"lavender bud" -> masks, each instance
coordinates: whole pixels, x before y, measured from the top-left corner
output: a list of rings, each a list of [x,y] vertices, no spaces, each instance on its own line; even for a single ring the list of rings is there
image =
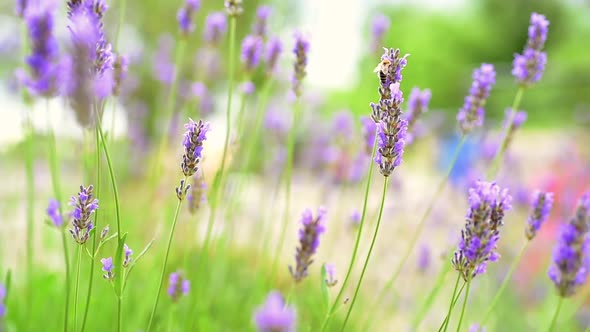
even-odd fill
[[[224,4],[227,14],[231,17],[235,17],[241,15],[243,11],[242,4],[242,0],[225,0]]]
[[[500,234],[499,229],[503,224],[504,213],[511,209],[511,204],[512,198],[509,194],[507,189],[502,189],[496,184],[492,182],[477,181],[474,187],[469,189],[469,196],[468,200],[470,206],[467,213],[465,227],[461,234],[461,239],[452,261],[454,268],[459,271],[466,281],[471,279],[477,275],[485,273],[488,261],[493,262],[499,258],[499,254],[495,251]]]
[[[263,43],[262,39],[258,36],[252,35],[248,35],[243,39],[242,45],[241,60],[244,66],[244,70],[247,72],[251,72],[258,66],[262,52],[263,47]]]
[[[217,45],[221,40],[227,29],[227,20],[226,15],[222,12],[212,12],[206,17],[204,33],[203,38],[208,44],[213,45]]]
[[[185,126],[186,130],[183,143],[185,151],[181,165],[181,168],[185,176],[190,177],[196,172],[202,156],[203,143],[206,139],[206,135],[210,127],[209,123],[206,123],[201,120],[196,122],[189,118],[189,122]]]
[[[402,57],[399,49],[384,49],[384,53],[381,57],[381,61],[374,71],[377,72],[380,83],[378,90],[380,96],[380,100],[378,104],[372,103],[370,105],[372,109],[371,117],[375,123],[379,123],[386,115],[391,115],[399,111],[392,109],[391,101],[392,97],[391,92],[391,88],[392,84],[401,82],[403,77],[401,73],[407,64],[407,54]]]
[[[53,33],[56,7],[56,3],[52,1],[29,4],[25,14],[25,20],[28,30],[31,43],[31,55],[26,58],[26,62],[30,69],[30,77],[25,78],[25,84],[31,93],[41,96],[48,97],[54,96],[58,91],[59,74],[58,43]]]
[[[77,242],[81,244],[85,243],[89,235],[90,230],[92,230],[93,226],[90,217],[98,208],[98,199],[93,199],[93,186],[91,185],[87,187],[80,186],[80,190],[77,196],[72,196],[70,200],[70,206],[74,207],[72,214],[73,221],[72,222],[74,228],[70,231]]]
[[[131,255],[133,255],[133,250],[130,249],[127,244],[124,244],[124,256],[123,267],[126,268],[128,267],[132,260]]]
[[[542,14],[532,13],[528,30],[528,41],[522,54],[515,54],[512,72],[518,83],[524,86],[527,86],[537,82],[541,79],[546,66],[547,58],[546,53],[542,51],[547,38],[549,22]]]
[[[427,271],[431,264],[431,251],[429,246],[425,244],[423,244],[420,248],[418,255],[417,266],[419,271],[423,273]]]
[[[256,14],[256,19],[253,26],[252,30],[254,35],[261,37],[263,39],[265,39],[267,34],[267,22],[269,17],[272,12],[272,8],[267,5],[262,5],[258,7]]]
[[[361,217],[362,217],[360,212],[356,209],[352,211],[350,215],[350,221],[351,225],[355,227],[360,225]]]
[[[485,327],[478,325],[480,324],[474,323],[469,327],[468,332],[486,332],[486,331]]]
[[[193,17],[196,11],[198,11],[200,6],[200,0],[186,0],[184,6],[178,11],[177,15],[177,19],[181,33],[185,37],[192,33],[194,31],[195,27],[193,20]]]
[[[311,210],[307,209],[303,212],[301,221],[302,227],[299,231],[299,246],[296,250],[295,260],[296,262],[296,267],[289,266],[289,270],[296,283],[299,282],[308,275],[308,268],[313,262],[312,256],[315,254],[319,245],[320,235],[325,232],[325,227],[322,220],[325,218],[326,210],[322,207],[318,209],[316,218],[314,220]]]
[[[247,95],[252,95],[255,91],[255,86],[253,82],[251,81],[247,81],[243,83],[242,83],[240,87],[242,94]]]
[[[377,141],[378,145],[374,161],[379,166],[381,174],[386,177],[390,176],[394,169],[400,165],[402,161],[403,152],[407,130],[407,121],[402,118],[401,105],[403,101],[403,96],[399,86],[399,82],[391,84],[391,99],[383,104],[387,106],[384,113],[381,114],[382,119],[377,125]]]
[[[336,273],[335,264],[325,263],[324,266],[326,273],[326,277],[325,282],[328,287],[332,287],[336,285],[338,281],[336,277]]]
[[[590,190],[580,197],[575,214],[568,223],[562,226],[560,236],[553,253],[553,264],[549,269],[548,274],[550,278],[554,283],[560,297],[569,297],[575,294],[576,290],[585,283],[590,269],[590,236],[588,235],[590,228]]]
[[[169,281],[168,294],[171,298],[173,302],[177,302],[181,295],[187,296],[190,290],[190,281],[186,279],[178,272],[174,272],[170,274]]]
[[[7,293],[6,289],[4,285],[0,284],[0,322],[2,322],[2,320],[6,315],[7,310],[6,309],[5,301]]]
[[[180,180],[180,185],[177,187],[175,189],[176,194],[178,199],[181,201],[185,198],[187,194],[191,187],[191,185],[190,184],[186,184],[186,181],[183,179]]]
[[[296,59],[294,66],[294,75],[292,79],[293,87],[293,91],[296,97],[300,97],[302,93],[301,89],[303,80],[307,74],[306,70],[307,64],[307,55],[309,51],[310,44],[308,40],[304,37],[302,33],[295,33],[295,45],[293,51],[295,55]]]
[[[525,230],[525,234],[528,240],[532,240],[542,225],[547,219],[553,205],[553,193],[548,191],[548,193],[537,190],[533,195],[532,204],[532,210],[529,215],[527,221],[527,226]]]
[[[109,233],[110,229],[109,225],[106,225],[101,232],[100,236],[100,240],[103,241],[105,240]]]
[[[102,276],[107,280],[113,280],[115,276],[113,271],[114,267],[112,257],[107,257],[109,258],[102,258],[101,260],[102,266],[102,270],[106,273]]]
[[[51,222],[55,227],[60,228],[63,226],[64,222],[63,223],[63,218],[60,212],[60,206],[59,202],[54,199],[50,199],[47,207],[46,212],[49,217]]]
[[[476,69],[473,74],[473,82],[469,91],[469,95],[465,97],[464,105],[458,112],[457,119],[464,135],[468,134],[476,127],[480,127],[483,125],[484,117],[484,108],[486,101],[489,96],[491,88],[495,83],[495,78],[496,74],[493,65],[489,64],[482,64],[480,68]]]
[[[280,293],[276,291],[272,291],[268,296],[264,304],[255,311],[254,315],[254,319],[256,326],[258,332],[294,332],[295,330],[296,313],[294,309],[285,306],[285,303]]]
[[[264,60],[266,63],[266,72],[268,76],[273,75],[276,70],[277,63],[279,58],[282,51],[282,43],[278,37],[271,37],[267,42],[265,47],[265,51]]]
[[[390,25],[390,21],[388,17],[382,14],[376,14],[373,18],[371,25],[371,31],[372,35],[371,44],[371,50],[376,53],[379,49],[379,48],[383,43],[383,38],[385,34],[389,29]]]

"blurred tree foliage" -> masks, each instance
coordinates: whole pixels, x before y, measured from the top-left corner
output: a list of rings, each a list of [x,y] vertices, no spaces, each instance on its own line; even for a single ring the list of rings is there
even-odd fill
[[[381,11],[390,17],[392,25],[385,39],[385,46],[400,48],[402,52],[411,54],[408,65],[404,71],[403,89],[407,96],[413,86],[432,89],[431,109],[450,113],[446,118],[450,122],[461,105],[471,83],[472,70],[484,62],[493,63],[498,73],[497,82],[486,107],[488,120],[498,121],[503,117],[505,109],[511,105],[517,88],[511,75],[513,53],[521,52],[526,42],[530,13],[535,12],[545,14],[551,23],[546,49],[548,56],[547,70],[541,82],[526,91],[521,108],[529,112],[529,123],[543,126],[572,124],[574,110],[590,112],[590,103],[587,97],[590,93],[590,44],[582,41],[590,40],[589,8],[559,0],[541,1],[519,1],[485,0],[476,2],[460,13],[430,11],[421,7],[386,7]],[[333,92],[326,104],[338,109],[346,107],[358,114],[369,114],[368,102],[377,100],[377,79],[372,70],[380,59],[380,54],[367,54],[359,63],[359,83],[350,90]],[[369,37],[371,16],[368,19],[366,31]]]

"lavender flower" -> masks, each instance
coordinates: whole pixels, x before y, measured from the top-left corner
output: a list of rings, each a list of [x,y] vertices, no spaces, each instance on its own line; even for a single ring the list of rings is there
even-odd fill
[[[295,45],[293,51],[295,55],[296,59],[294,66],[294,75],[292,79],[293,87],[293,92],[298,99],[302,93],[301,89],[303,80],[307,74],[306,70],[307,64],[307,55],[309,51],[310,44],[308,40],[304,37],[302,33],[295,33]]]
[[[369,156],[372,152],[373,146],[375,142],[376,130],[376,124],[371,118],[364,116],[360,118],[362,126],[361,130],[365,141],[365,151]]]
[[[251,81],[246,81],[241,84],[240,87],[241,92],[245,95],[252,95],[255,91],[255,86],[253,82]]]
[[[291,332],[295,331],[295,325],[296,315],[295,310],[289,307],[285,307],[285,303],[280,293],[276,291],[272,291],[268,296],[265,303],[254,312],[254,319],[256,326],[258,332]]]
[[[431,251],[429,246],[425,244],[423,244],[420,248],[418,255],[417,266],[419,271],[423,273],[429,269],[431,262]]]
[[[402,111],[398,108],[394,109],[391,101],[392,97],[391,90],[392,84],[400,82],[403,78],[401,73],[407,64],[407,54],[402,57],[399,49],[384,49],[384,53],[381,57],[381,62],[375,69],[378,73],[380,84],[378,91],[380,96],[380,100],[378,104],[372,103],[370,105],[372,109],[371,117],[376,124],[387,117],[402,115],[397,113]]]
[[[30,77],[25,78],[25,84],[31,93],[46,97],[54,96],[58,90],[59,73],[58,52],[58,43],[53,33],[56,5],[55,1],[46,1],[46,2],[30,4],[27,8],[25,15],[25,20],[29,33],[32,54],[25,59],[30,68]]]
[[[590,228],[590,190],[580,197],[575,214],[568,223],[562,226],[559,239],[553,253],[553,264],[549,269],[548,274],[550,278],[554,283],[560,297],[568,297],[574,295],[577,289],[585,283],[590,269],[590,236],[588,235]]]
[[[356,209],[352,211],[350,215],[350,221],[353,226],[357,226],[360,225],[361,217],[362,217],[360,212]]]
[[[480,324],[474,323],[469,327],[468,332],[486,332],[486,331],[485,327],[478,325]]]
[[[63,226],[63,218],[60,212],[60,205],[58,201],[54,199],[50,199],[47,207],[46,212],[49,217],[51,222],[55,227],[59,228]]]
[[[372,39],[371,40],[371,50],[376,53],[379,49],[379,48],[383,43],[383,38],[390,26],[390,21],[387,16],[380,14],[375,15],[371,24]]]
[[[461,273],[463,277],[466,281],[475,277],[476,275],[485,273],[488,260],[494,262],[499,258],[499,254],[495,251],[500,234],[499,230],[503,223],[504,213],[511,209],[511,204],[512,198],[509,194],[507,189],[502,189],[496,184],[492,182],[477,181],[474,188],[469,189],[469,197],[468,201],[470,206],[467,213],[465,228],[461,233],[461,239],[452,261],[454,268]]]
[[[394,169],[401,164],[404,150],[405,138],[407,131],[407,121],[401,118],[402,114],[400,106],[403,101],[403,97],[398,83],[391,84],[391,91],[392,97],[389,101],[388,106],[387,113],[383,113],[381,121],[377,125],[377,149],[374,161],[379,166],[381,174],[386,177],[390,176]]]
[[[532,240],[542,225],[547,219],[552,208],[554,199],[554,196],[552,192],[543,192],[538,190],[533,194],[532,205],[532,210],[528,217],[527,222],[527,226],[525,230],[525,234],[528,240]]]
[[[113,280],[115,276],[113,270],[114,268],[112,256],[107,258],[102,258],[101,260],[102,266],[102,270],[106,273],[102,276],[107,280]]]
[[[169,281],[168,294],[171,298],[173,302],[177,302],[181,295],[187,296],[190,290],[190,281],[186,279],[178,272],[174,272],[170,274]]]
[[[103,241],[105,240],[108,235],[108,234],[110,230],[110,226],[107,224],[103,229],[100,234],[100,240]]]
[[[333,116],[332,123],[332,132],[335,139],[343,141],[345,143],[353,139],[354,131],[354,121],[352,113],[348,110],[337,111]]]
[[[208,44],[213,45],[217,45],[221,40],[227,29],[227,22],[226,15],[222,12],[212,12],[206,17],[203,38]]]
[[[74,207],[72,214],[73,221],[72,222],[73,228],[69,230],[74,239],[80,244],[84,244],[87,240],[93,227],[92,221],[89,219],[98,208],[98,199],[93,198],[93,187],[92,185],[85,187],[81,185],[80,190],[77,196],[72,196],[70,200],[70,206]]]
[[[484,108],[486,101],[489,96],[491,88],[495,83],[495,78],[496,74],[493,65],[489,64],[482,64],[480,68],[474,70],[473,77],[473,82],[469,91],[469,95],[465,97],[464,105],[458,112],[457,119],[464,135],[468,134],[476,127],[480,127],[483,125],[484,117]]]
[[[266,64],[266,72],[268,76],[271,76],[276,70],[277,63],[279,58],[282,51],[282,43],[278,37],[272,37],[266,42],[265,49],[264,60]]]
[[[186,37],[194,31],[195,27],[193,20],[193,17],[196,11],[198,11],[200,6],[200,0],[186,0],[184,6],[178,11],[177,16],[177,20],[179,24],[180,32],[181,30],[182,35]]]
[[[174,42],[174,39],[169,35],[163,35],[158,39],[156,52],[155,53],[153,63],[153,72],[155,77],[158,81],[167,85],[171,84],[174,78],[174,65],[171,59],[171,54]]]
[[[6,314],[7,309],[6,311],[5,301],[7,293],[6,289],[4,285],[0,284],[0,323]]]
[[[16,15],[20,17],[24,17],[26,10],[28,6],[28,0],[16,0],[15,7],[15,11]]]
[[[127,244],[124,244],[124,256],[123,267],[128,267],[132,260],[131,255],[133,255],[133,250],[129,248]]]
[[[326,210],[322,207],[318,209],[318,210],[315,220],[310,209],[307,209],[303,212],[301,221],[302,227],[299,231],[299,241],[300,245],[296,250],[295,260],[296,262],[296,267],[288,266],[292,276],[296,282],[299,282],[308,275],[308,268],[313,262],[312,256],[315,254],[319,245],[320,235],[325,232],[325,227],[323,223],[324,217],[325,219]]]
[[[200,209],[201,204],[206,203],[207,199],[206,191],[207,185],[202,175],[199,173],[192,177],[193,182],[191,186],[187,195],[188,207],[190,213],[193,214]]]
[[[421,90],[416,87],[412,89],[410,94],[407,107],[408,109],[405,117],[408,123],[408,131],[412,132],[417,121],[424,112],[425,114],[428,110],[428,105],[430,101],[431,97],[431,93],[430,89]]]
[[[542,51],[545,42],[547,38],[549,22],[544,16],[536,13],[532,13],[530,21],[530,25],[528,31],[528,41],[522,54],[515,54],[513,65],[512,73],[515,77],[518,83],[525,86],[538,82],[541,78],[545,69],[547,58],[546,53]]]
[[[262,5],[258,7],[256,14],[256,19],[253,26],[252,30],[254,35],[258,36],[263,39],[265,39],[267,34],[267,24],[268,18],[272,12],[272,8],[267,5]]]
[[[70,9],[69,16],[71,23],[68,27],[72,38],[72,56],[65,61],[64,68],[66,77],[62,89],[63,94],[69,97],[71,106],[74,110],[79,124],[87,128],[92,122],[92,106],[96,100],[106,98],[113,90],[113,68],[114,58],[111,46],[106,40],[104,35],[102,19],[107,7],[102,0],[88,0],[84,1],[71,1],[68,5]]]
[[[326,277],[325,282],[328,287],[332,287],[336,285],[338,283],[338,279],[336,277],[336,273],[335,264],[325,263],[324,266],[326,273]]]
[[[242,0],[225,0],[224,4],[227,14],[231,17],[235,17],[241,15],[243,11],[242,4]]]
[[[244,38],[242,43],[242,47],[241,60],[244,66],[244,71],[250,72],[254,70],[258,66],[262,52],[263,47],[263,43],[262,39],[258,36],[253,35],[249,35]]]
[[[185,126],[186,130],[183,143],[185,151],[181,165],[181,169],[186,177],[190,177],[197,171],[199,162],[200,162],[202,155],[203,143],[206,139],[206,135],[210,127],[209,123],[206,123],[201,120],[196,122],[189,118],[189,122]]]

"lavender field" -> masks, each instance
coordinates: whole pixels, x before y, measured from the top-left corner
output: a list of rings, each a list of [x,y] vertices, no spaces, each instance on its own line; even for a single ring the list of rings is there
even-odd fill
[[[0,4],[0,96],[4,101],[0,124],[0,331],[393,331],[590,331],[590,68],[589,55],[590,4],[577,1],[455,1],[378,4],[374,1],[242,1],[19,0]]]

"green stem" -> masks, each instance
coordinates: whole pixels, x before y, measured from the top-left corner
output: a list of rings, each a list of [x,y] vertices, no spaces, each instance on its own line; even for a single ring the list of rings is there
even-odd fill
[[[211,191],[210,210],[203,247],[203,251],[197,267],[197,274],[200,270],[208,256],[208,252],[212,235],[213,225],[215,220],[220,192],[223,193],[224,183],[225,165],[227,157],[227,153],[229,146],[229,142],[231,127],[231,106],[232,100],[234,79],[235,53],[236,25],[236,17],[231,15],[230,20],[229,43],[229,75],[226,115],[226,129],[224,141],[224,146],[222,154],[222,159],[220,168],[216,173]]]
[[[454,308],[462,293],[466,285],[466,283],[463,283],[456,295],[452,300],[452,304],[453,308]],[[445,317],[445,319],[443,323],[443,327],[447,323],[450,317]]]
[[[344,331],[349,318],[355,303],[363,280],[364,275],[366,271],[378,234],[383,212],[389,177],[386,177],[384,180],[383,190],[381,200],[378,217],[373,236],[363,267],[362,271],[349,307],[343,324],[340,332]]]
[[[435,284],[430,292],[428,292],[428,296],[421,307],[414,319],[412,325],[412,330],[417,331],[420,324],[424,316],[430,309],[441,289],[443,284],[445,283],[446,277],[451,270],[451,264],[446,263],[440,271],[438,275],[437,280]]]
[[[461,273],[458,273],[458,274],[450,302],[448,311],[442,326],[439,328],[439,332],[442,330],[446,332],[448,325],[450,321],[451,314],[454,307],[454,300],[457,293],[457,291],[459,283],[461,277]]]
[[[375,137],[371,157],[369,161],[369,172],[366,181],[363,205],[360,222],[351,259],[344,280],[336,297],[322,324],[321,331],[323,332],[327,327],[330,319],[339,305],[346,287],[355,263],[358,250],[366,216],[368,199],[373,171],[373,160],[375,156],[377,144],[377,137]]]
[[[117,297],[117,323],[118,321],[117,327],[117,331],[122,331],[122,294]]]
[[[33,293],[32,291],[33,287],[32,280],[34,245],[34,200],[35,188],[34,165],[34,131],[31,119],[29,114],[27,114],[24,125],[26,136],[24,144],[25,146],[25,163],[26,185],[26,218],[27,222],[26,235],[26,268],[27,294],[27,313],[32,309],[33,298],[32,300]]]
[[[60,216],[64,216],[62,205],[63,204],[60,185],[61,183],[59,177],[59,166],[55,135],[50,121],[49,100],[46,98],[46,104],[48,132],[49,152],[49,164],[55,200],[59,202],[58,208]],[[64,331],[68,331],[69,313],[70,279],[70,267],[68,247],[67,237],[65,227],[62,227],[61,231],[65,268],[66,268],[65,275],[65,302],[64,325]]]
[[[101,178],[102,160],[101,155],[99,127],[97,125],[95,129],[96,157],[96,174],[95,189],[96,197],[101,198]],[[85,331],[86,324],[90,306],[90,300],[92,295],[94,275],[95,261],[96,256],[90,260],[90,265],[89,278],[84,312],[81,330],[81,332]],[[92,248],[93,256],[97,254],[97,246],[96,235],[98,231],[98,221],[99,209],[95,213],[95,230],[92,234]]]
[[[151,178],[154,191],[157,183],[156,179],[160,173],[160,164],[165,150],[168,144],[170,123],[171,124],[173,116],[179,78],[179,70],[182,66],[186,45],[186,38],[180,38],[175,51],[175,64],[173,72],[173,77],[165,108],[165,117],[163,123],[166,124],[165,130],[157,150],[157,155],[153,165]]]
[[[525,251],[529,241],[526,241],[522,246],[520,251],[513,262],[507,274],[493,299],[484,316],[480,323],[481,326],[484,326],[498,301],[506,287],[511,279],[511,277],[519,263],[523,254]]]
[[[277,273],[278,264],[285,240],[287,227],[289,223],[290,215],[291,191],[294,156],[295,138],[296,140],[297,126],[301,110],[301,102],[298,98],[295,102],[294,108],[292,125],[287,138],[287,156],[284,175],[284,179],[286,183],[285,190],[285,208],[279,237],[272,262],[271,275],[270,282],[273,282]]]
[[[166,268],[169,256],[171,246],[179,214],[181,205],[183,200],[178,200],[168,240],[167,245],[164,262],[162,268],[156,296],[156,299],[151,312],[149,322],[147,327],[146,332],[150,331],[158,304],[166,272]],[[184,181],[186,184],[187,178],[185,175]]]
[[[75,284],[74,299],[74,303],[73,307],[74,311],[74,331],[76,331],[77,327],[77,313],[78,303],[79,285],[81,270],[82,245],[79,245],[78,248],[77,267],[77,271]]]
[[[459,332],[462,324],[463,319],[466,309],[466,304],[468,300],[471,282],[471,278],[468,278],[467,282],[467,286],[466,291],[463,302],[461,313],[458,325],[456,331]]]
[[[499,151],[495,155],[490,168],[488,172],[488,179],[496,175],[500,167],[500,163],[503,155],[507,147],[507,140],[511,131],[513,127],[513,123],[514,117],[519,107],[525,90],[525,86],[520,86],[517,91],[511,108],[512,112],[509,117],[506,128],[501,142]]]
[[[371,311],[369,309],[370,315],[374,315],[380,305],[381,306],[382,302],[395,284],[406,262],[413,252],[414,248],[435,205],[438,199],[441,195],[445,187],[459,157],[466,140],[467,136],[463,135],[460,140],[455,150],[450,164],[447,169],[444,177],[440,181],[435,192],[430,201],[430,202],[420,220],[405,252],[390,279],[386,283]]]
[[[562,305],[563,301],[563,297],[559,297],[558,304],[552,319],[549,327],[548,330],[550,332],[554,331],[557,321]]]

